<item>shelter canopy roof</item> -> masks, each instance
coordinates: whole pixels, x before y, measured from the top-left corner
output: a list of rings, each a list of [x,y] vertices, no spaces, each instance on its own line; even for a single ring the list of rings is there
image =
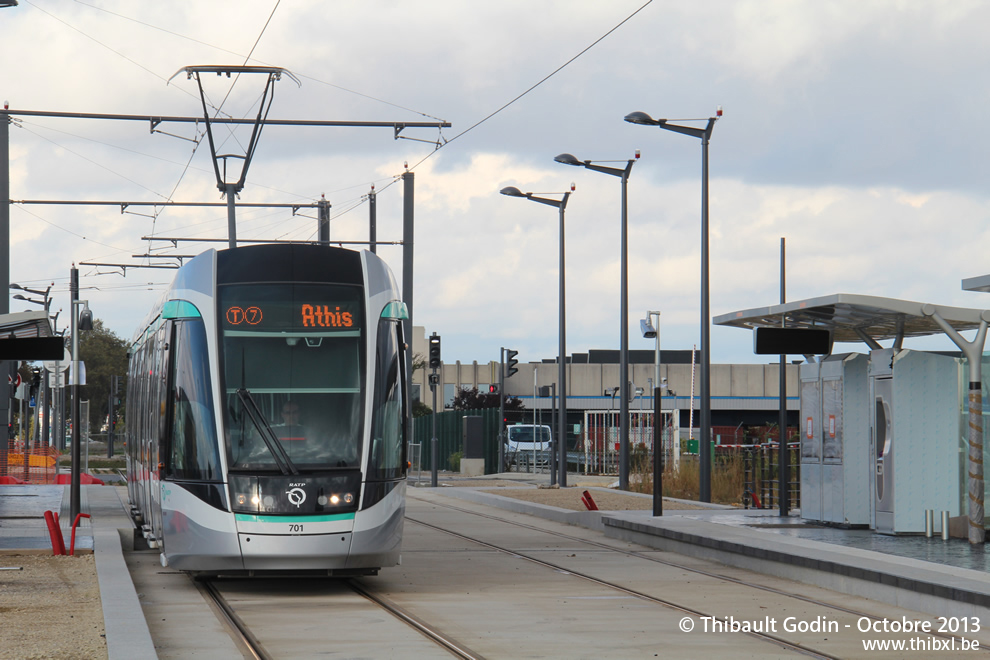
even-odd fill
[[[8,339],[12,333],[15,338],[37,338],[54,336],[47,311],[26,311],[22,312],[0,315],[0,339]]]
[[[738,311],[716,316],[713,320],[716,325],[753,329],[764,327],[781,327],[782,319],[788,328],[814,328],[831,330],[835,342],[863,342],[867,337],[875,341],[932,335],[944,333],[933,318],[922,313],[923,303],[873,296],[841,293],[765,307]],[[961,331],[979,328],[981,315],[984,310],[933,305],[934,310],[955,330]]]

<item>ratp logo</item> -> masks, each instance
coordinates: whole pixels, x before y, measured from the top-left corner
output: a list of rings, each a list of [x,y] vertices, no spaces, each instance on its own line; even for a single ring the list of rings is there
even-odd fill
[[[294,487],[287,491],[286,494],[290,504],[294,505],[298,508],[306,501],[306,493],[302,488]]]

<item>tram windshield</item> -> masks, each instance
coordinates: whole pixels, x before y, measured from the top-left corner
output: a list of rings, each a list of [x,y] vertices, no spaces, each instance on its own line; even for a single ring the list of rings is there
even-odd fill
[[[356,467],[360,465],[363,410],[363,313],[362,292],[359,287],[322,284],[239,284],[222,286],[217,297],[226,406],[224,411],[231,470],[278,470],[286,473],[316,469]]]

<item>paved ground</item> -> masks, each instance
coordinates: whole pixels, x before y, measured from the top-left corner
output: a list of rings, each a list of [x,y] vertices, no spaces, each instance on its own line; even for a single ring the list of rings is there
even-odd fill
[[[664,500],[664,517],[652,517],[652,497],[607,490],[609,479],[570,478],[573,487],[567,489],[537,488],[548,481],[547,475],[510,474],[471,480],[445,474],[438,490],[412,478],[409,487],[456,501],[463,500],[602,532],[607,536],[744,568],[908,607],[938,616],[977,616],[984,626],[990,628],[990,576],[986,570],[973,570],[921,560],[911,554],[921,540],[929,554],[972,557],[983,550],[960,546],[957,552],[937,551],[956,546],[954,541],[882,537],[863,530],[843,530],[804,525],[797,516],[782,520],[774,511],[751,511],[695,503],[693,510],[678,501]],[[106,629],[106,648],[109,659],[155,657],[155,650],[134,584],[124,562],[121,542],[131,542],[123,489],[111,486],[85,486],[81,508],[94,516],[81,522],[76,547],[93,553]],[[46,510],[62,511],[63,531],[69,544],[67,486],[2,486],[0,490],[0,564],[5,567],[13,556],[50,552],[51,546],[42,513]],[[587,489],[602,511],[587,511],[573,503]],[[14,637],[5,637],[1,646],[10,650],[7,641],[21,639],[37,630],[13,631],[5,616],[4,627]],[[72,641],[75,634],[62,619],[58,637]],[[56,653],[49,657],[75,657]],[[873,550],[860,546],[874,543]]]

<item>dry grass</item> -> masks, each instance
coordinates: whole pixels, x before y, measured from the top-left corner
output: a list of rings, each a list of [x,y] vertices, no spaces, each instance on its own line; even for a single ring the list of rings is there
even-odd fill
[[[727,456],[717,455],[712,465],[711,484],[711,501],[715,503],[728,504],[740,504],[743,491],[743,457],[739,454],[732,454]],[[700,465],[694,456],[681,458],[679,468],[675,469],[669,465],[665,466],[662,482],[662,496],[691,500],[699,500]],[[652,460],[648,452],[634,451],[630,463],[630,489],[636,492],[653,493],[653,471]]]

